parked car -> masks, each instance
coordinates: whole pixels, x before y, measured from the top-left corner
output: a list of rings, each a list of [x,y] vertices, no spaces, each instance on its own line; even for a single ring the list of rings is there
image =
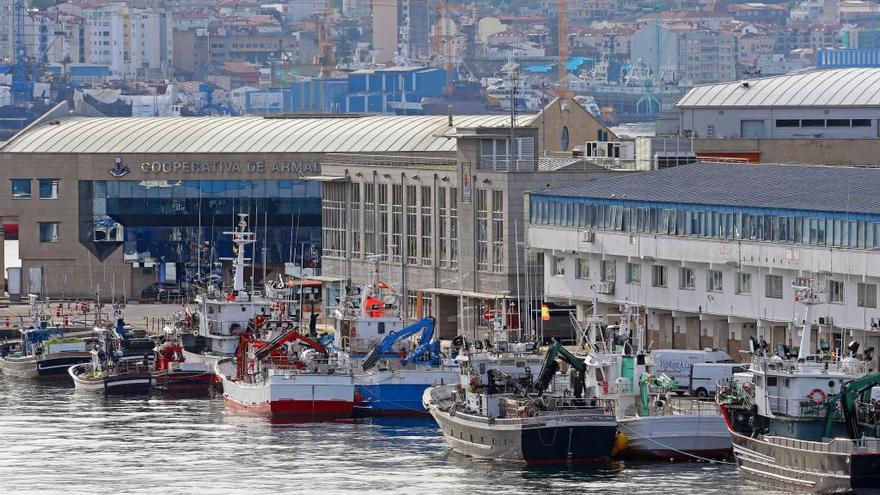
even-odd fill
[[[141,294],[141,299],[162,302],[174,301],[188,298],[188,291],[176,284],[170,283],[156,282],[145,288]]]
[[[691,368],[690,377],[690,386],[689,391],[690,395],[702,398],[713,396],[717,392],[717,382],[723,378],[730,378],[736,373],[742,373],[746,371],[746,365],[738,363],[694,363]]]

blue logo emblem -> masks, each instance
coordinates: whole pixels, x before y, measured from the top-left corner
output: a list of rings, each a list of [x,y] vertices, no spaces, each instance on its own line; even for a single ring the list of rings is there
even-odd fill
[[[123,164],[121,158],[117,157],[115,160],[115,167],[110,169],[109,170],[110,175],[114,177],[122,177],[130,173],[129,167]]]

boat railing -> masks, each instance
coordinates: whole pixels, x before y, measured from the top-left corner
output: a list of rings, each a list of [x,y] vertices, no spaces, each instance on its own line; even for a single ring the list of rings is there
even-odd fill
[[[150,369],[149,363],[146,363],[142,360],[123,360],[115,363],[113,366],[115,372],[122,374],[149,373]]]
[[[669,410],[674,414],[697,416],[719,416],[720,412],[716,403],[707,401],[687,399],[675,399],[670,402]]]
[[[770,411],[775,414],[793,417],[812,418],[825,419],[828,410],[826,402],[814,402],[806,398],[795,398],[767,395],[767,403]]]
[[[836,454],[847,454],[863,452],[877,452],[880,448],[880,439],[874,438],[851,439],[841,438],[837,438],[823,442],[803,440],[785,437],[771,436],[763,438],[765,441],[782,447],[813,452],[829,453]]]

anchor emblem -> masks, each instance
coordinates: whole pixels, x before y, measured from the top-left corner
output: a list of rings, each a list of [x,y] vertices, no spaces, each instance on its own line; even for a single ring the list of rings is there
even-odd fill
[[[123,164],[121,157],[115,157],[115,167],[110,169],[109,170],[110,175],[114,177],[122,177],[130,173],[129,167]]]

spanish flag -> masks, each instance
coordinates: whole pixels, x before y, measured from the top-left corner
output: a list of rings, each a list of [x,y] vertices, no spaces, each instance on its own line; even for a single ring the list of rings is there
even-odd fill
[[[541,319],[544,321],[549,321],[550,319],[550,311],[549,307],[545,304],[541,304]]]
[[[385,283],[381,281],[380,280],[377,284],[377,288],[382,289],[390,289],[391,287]]]

